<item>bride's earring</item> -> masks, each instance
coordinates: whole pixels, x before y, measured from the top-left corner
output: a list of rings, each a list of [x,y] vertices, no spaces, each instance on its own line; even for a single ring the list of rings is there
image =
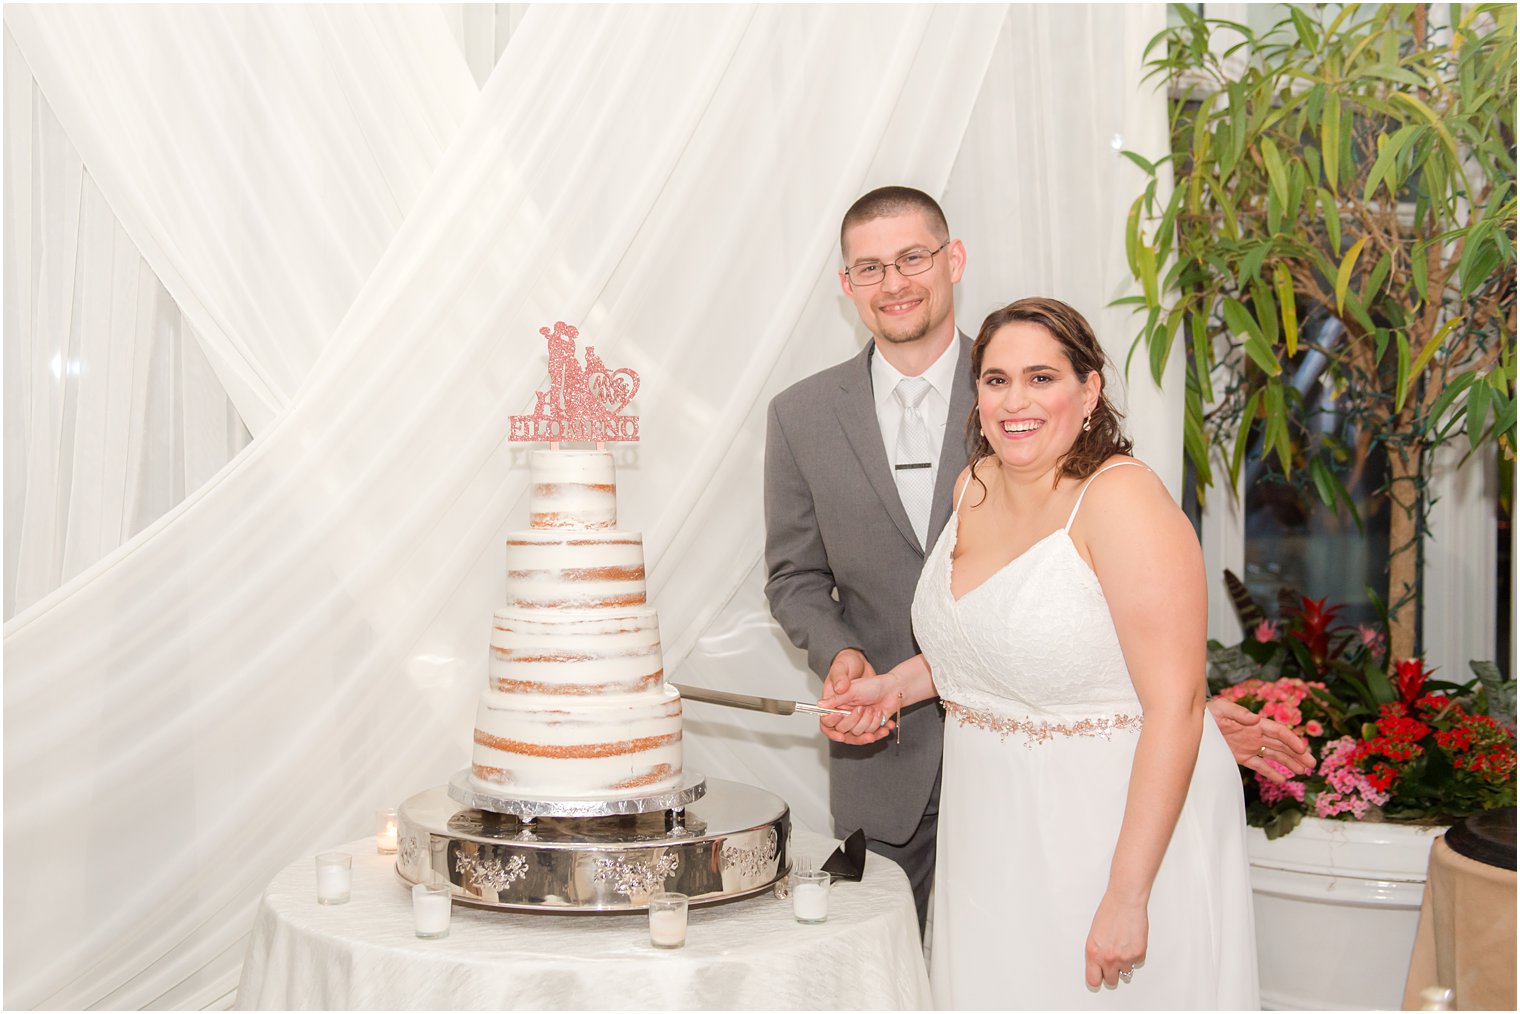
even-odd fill
[[[1089,412],[1085,418],[1082,427],[1083,432],[1090,432],[1091,428],[1091,412]]]

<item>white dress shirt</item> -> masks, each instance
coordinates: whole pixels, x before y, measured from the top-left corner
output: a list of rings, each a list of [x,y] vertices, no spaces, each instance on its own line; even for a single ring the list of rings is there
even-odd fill
[[[928,426],[933,450],[932,477],[937,484],[939,461],[948,419],[950,399],[959,350],[960,342],[958,331],[945,350],[921,375],[932,386],[920,408]],[[893,465],[903,409],[894,392],[898,383],[904,376],[881,355],[878,347],[871,356],[871,371],[875,408],[888,463]],[[956,420],[956,426],[964,426],[964,420]]]

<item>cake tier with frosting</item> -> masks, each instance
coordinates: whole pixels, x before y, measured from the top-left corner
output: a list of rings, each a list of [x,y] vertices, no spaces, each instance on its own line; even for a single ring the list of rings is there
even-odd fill
[[[677,690],[665,685],[656,611],[647,604],[641,534],[617,530],[612,455],[598,451],[534,451],[531,456],[531,529],[510,533],[506,548],[506,604],[494,613],[488,684],[477,709],[471,780],[483,792],[526,799],[597,800],[656,794],[678,788],[682,782],[681,701]]]
[[[490,792],[525,798],[562,799],[612,799],[621,796],[644,795],[678,787],[682,771],[681,700],[675,688],[661,686],[652,694],[636,694],[594,701],[539,697],[530,708],[519,694],[487,692],[479,705],[474,742],[473,779]]]

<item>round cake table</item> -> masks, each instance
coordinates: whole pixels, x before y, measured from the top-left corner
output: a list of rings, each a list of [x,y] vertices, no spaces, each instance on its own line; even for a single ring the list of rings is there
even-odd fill
[[[454,906],[449,937],[421,941],[414,936],[409,889],[394,873],[395,857],[376,854],[373,837],[338,847],[354,856],[351,901],[338,907],[317,905],[314,863],[309,855],[285,868],[266,889],[258,909],[237,993],[237,1009],[924,1009],[932,1007],[911,892],[899,866],[870,853],[862,882],[839,882],[831,889],[829,921],[812,926],[795,922],[789,901],[766,894],[691,909],[686,947],[668,952],[651,946],[645,913],[589,914],[519,913]],[[794,827],[791,853],[820,866],[838,842]]]

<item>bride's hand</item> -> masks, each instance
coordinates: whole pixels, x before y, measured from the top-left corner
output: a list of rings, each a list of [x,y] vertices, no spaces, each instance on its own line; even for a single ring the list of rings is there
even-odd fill
[[[831,740],[852,745],[861,745],[875,742],[887,736],[895,729],[896,687],[900,680],[893,672],[885,674],[855,678],[842,693],[834,692],[832,684],[826,685],[826,693],[818,702],[822,707],[850,709],[849,716],[826,716],[820,723],[821,730]]]
[[[1096,990],[1103,985],[1113,988],[1130,981],[1120,974],[1142,975],[1148,934],[1148,919],[1145,904],[1118,900],[1106,893],[1096,913],[1085,945],[1086,979],[1089,988]]]

